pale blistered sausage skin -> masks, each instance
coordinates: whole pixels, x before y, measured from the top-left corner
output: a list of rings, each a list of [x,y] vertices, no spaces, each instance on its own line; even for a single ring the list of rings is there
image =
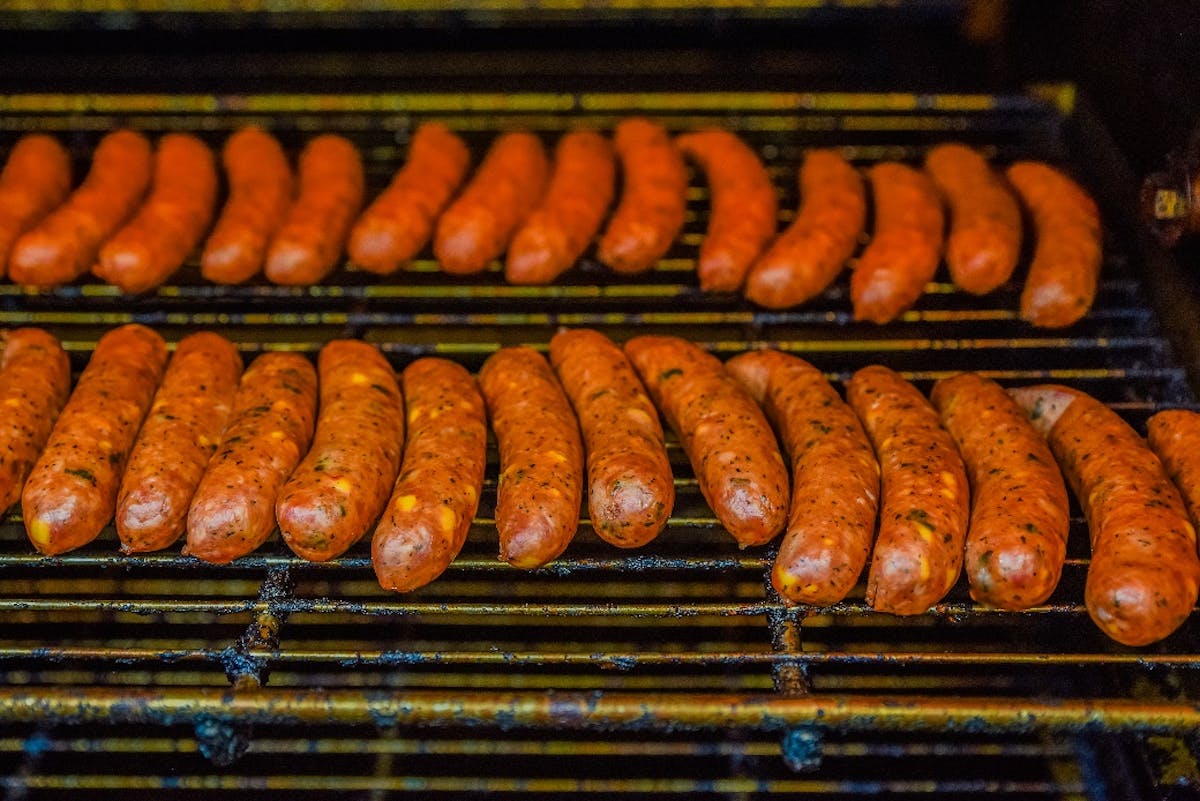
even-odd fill
[[[71,167],[69,154],[55,138],[42,134],[25,135],[13,146],[0,177],[0,277],[4,277],[12,248],[17,238],[39,222],[65,199],[71,187]]]
[[[9,509],[20,497],[27,478],[49,437],[55,423],[69,395],[71,378],[69,358],[56,338],[38,328],[22,328],[5,332],[2,336],[3,350],[0,360],[0,445],[0,512]]]

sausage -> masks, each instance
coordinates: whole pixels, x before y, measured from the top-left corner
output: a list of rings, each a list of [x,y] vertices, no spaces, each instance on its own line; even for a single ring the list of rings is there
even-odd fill
[[[625,351],[653,399],[680,440],[690,460],[703,495],[718,520],[743,548],[768,542],[784,528],[789,494],[787,469],[767,420],[753,399],[725,369],[721,362],[693,343],[673,336],[639,336],[626,342]]]
[[[246,127],[230,136],[223,149],[222,158],[229,188],[228,199],[216,224],[205,245],[201,260],[201,273],[204,278],[222,284],[237,284],[248,280],[262,269],[269,243],[284,221],[292,201],[293,177],[287,158],[280,144],[271,134],[256,127]]]
[[[622,350],[604,335],[590,329],[561,330],[550,341],[550,359],[578,417],[586,446],[589,514],[594,531],[604,540],[619,547],[634,548],[653,540],[666,524],[674,505],[674,483],[658,413]]]
[[[535,208],[543,195],[549,171],[549,162],[538,136],[524,132],[513,132],[501,135],[495,140],[475,174],[460,195],[446,210],[438,222],[434,240],[434,253],[443,270],[452,274],[468,274],[480,272],[492,260],[501,255],[516,230]]]
[[[953,282],[966,292],[981,295],[991,292],[1007,281],[1015,268],[1020,252],[1022,230],[1020,210],[1015,198],[981,155],[963,144],[949,143],[932,148],[926,156],[924,168],[940,192],[949,210],[950,228],[945,245],[945,258]]]
[[[115,523],[122,550],[128,553],[150,552],[168,547],[184,533],[189,505],[208,463],[220,443],[244,365],[235,345],[213,332],[200,332],[180,340],[131,452],[117,498]]]
[[[1029,423],[1024,413],[996,382],[970,372],[936,382],[930,398],[941,415],[941,423],[954,439],[966,465],[973,498],[965,552],[965,564],[972,597],[979,602],[1009,610],[1027,609],[1045,601],[1057,586],[1065,560],[1070,518],[1068,497],[1063,478],[1043,437]]]
[[[584,458],[577,420],[560,385],[546,359],[528,347],[508,347],[489,356],[477,377],[498,443],[500,467],[495,517],[500,543],[500,558],[518,568],[537,568],[562,554],[576,533],[582,497]]]
[[[22,328],[6,332],[3,336],[3,350],[0,356],[0,408],[5,412],[0,417],[0,512],[7,510],[20,498],[24,484],[41,452],[68,397],[71,379],[69,358],[56,338],[44,331],[34,328]]]
[[[486,465],[487,425],[485,404],[474,379],[462,366],[441,358],[425,358],[412,362],[401,374],[408,430],[401,470],[383,517],[375,531],[372,543],[372,565],[382,588],[407,593],[438,578],[461,550],[477,511]]]
[[[144,292],[160,285],[181,266],[184,260],[196,247],[212,220],[217,188],[216,166],[212,151],[203,141],[189,134],[173,133],[161,138],[155,158],[154,175],[150,193],[138,212],[101,249],[98,264],[94,270],[97,276],[130,294]]]
[[[554,170],[545,194],[539,205],[515,234],[508,249],[505,276],[513,284],[547,284],[573,265],[596,235],[614,195],[615,163],[612,147],[604,137],[592,131],[575,131],[563,135],[556,148]]]
[[[264,271],[268,279],[276,284],[305,286],[318,283],[332,271],[338,261],[352,224],[364,201],[364,175],[362,159],[354,144],[341,136],[326,134],[310,140],[298,158],[299,192],[268,249]]]
[[[1195,530],[1188,520],[1182,499],[1157,458],[1140,436],[1112,410],[1084,393],[1061,386],[1043,385],[1010,390],[1010,395],[1023,408],[1037,430],[1048,438],[1049,444],[1081,506],[1089,526],[1092,552],[1085,587],[1085,604],[1095,624],[1111,638],[1125,645],[1140,646],[1165,638],[1184,622],[1196,603],[1200,581],[1200,559],[1197,555]]]
[[[1069,326],[1084,316],[1090,308],[1096,294],[1102,259],[1102,237],[1099,213],[1093,200],[1081,187],[1061,172],[1039,162],[1017,162],[1008,168],[1006,175],[1030,213],[1036,238],[1035,250],[1021,298],[1021,317],[1036,326],[1054,328]]]
[[[13,246],[18,237],[39,222],[65,199],[71,187],[71,166],[69,154],[54,137],[41,134],[25,135],[14,145],[0,175],[0,278],[5,274]]]
[[[255,359],[242,376],[222,442],[204,472],[188,511],[186,543],[183,552],[212,563],[227,563],[258,548],[275,529],[275,504],[280,490],[308,448],[313,434],[318,375],[306,359],[295,353],[268,352]]]
[[[863,180],[858,171],[834,150],[811,149],[806,152],[799,176],[801,203],[796,218],[755,263],[748,276],[745,291],[746,297],[758,305],[774,309],[796,306],[822,293],[836,278],[854,252],[865,225],[866,213],[866,195]]]
[[[380,275],[392,274],[404,263],[413,258],[429,240],[436,220],[466,176],[470,161],[470,154],[464,141],[439,122],[420,124],[413,136],[406,163],[395,175],[391,183],[357,220],[351,233],[348,249],[353,262],[364,269]]]
[[[688,182],[687,168],[682,155],[663,127],[646,119],[635,117],[622,120],[615,129],[614,144],[621,166],[623,185],[621,197],[598,246],[597,255],[600,261],[619,273],[636,273],[648,270],[667,253],[684,225]]]
[[[296,554],[311,561],[326,561],[342,554],[363,536],[380,516],[397,476],[404,436],[404,412],[396,375],[385,357],[372,344],[351,340],[335,340],[322,347],[318,361],[320,401],[315,436],[307,455],[288,479],[275,506],[281,537]]]
[[[15,283],[44,287],[63,284],[74,280],[92,268],[102,243],[134,213],[150,182],[153,165],[151,145],[145,136],[123,128],[106,135],[97,146],[89,172],[81,185],[62,204],[16,241],[9,262],[9,275]]]
[[[156,332],[133,323],[110,331],[102,337],[56,423],[42,454],[34,466],[22,494],[22,512],[27,533],[34,547],[43,554],[54,555],[72,550],[93,541],[112,518],[122,475],[140,425],[147,412],[163,374],[167,353],[166,344]]]
[[[857,417],[817,368],[798,358],[772,349],[744,353],[726,362],[726,369],[754,396],[781,437],[792,468],[791,504],[786,530],[771,572],[772,585],[785,602],[821,606],[840,602],[856,584],[869,556],[874,536],[879,494],[879,469],[870,443]]]
[[[899,615],[918,615],[942,599],[955,583],[961,571],[968,522],[969,488],[963,462],[950,435],[940,426],[937,412],[916,388],[892,371],[877,365],[858,370],[847,383],[847,401],[862,422],[876,452],[881,471],[882,502],[879,531],[869,572],[866,599],[877,610]]]
[[[705,130],[676,137],[676,144],[683,153],[699,164],[706,174],[710,190],[710,212],[708,228],[700,250],[697,266],[700,289],[712,292],[733,292],[740,289],[752,264],[775,235],[778,212],[778,203],[774,188],[763,164],[755,152],[733,133],[721,130]]]
[[[852,274],[850,287],[855,319],[879,323],[889,322],[914,304],[936,272],[940,257],[943,231],[943,212],[936,188],[925,174],[899,163],[884,162],[874,165],[869,172],[875,207],[875,221],[872,239],[863,252]]]
[[[1168,474],[1180,492],[1193,523],[1200,519],[1200,414],[1185,410],[1170,410],[1156,413],[1147,423],[1148,442],[1153,451],[1157,454]]]

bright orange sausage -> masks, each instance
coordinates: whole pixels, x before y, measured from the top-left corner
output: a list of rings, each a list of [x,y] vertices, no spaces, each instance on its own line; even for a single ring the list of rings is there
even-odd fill
[[[55,138],[41,134],[25,135],[13,146],[0,177],[0,278],[5,274],[13,246],[18,237],[38,223],[64,200],[71,187],[71,167],[69,154]]]
[[[0,431],[0,512],[7,510],[20,498],[25,482],[41,452],[68,397],[71,377],[69,359],[57,339],[46,332],[35,328],[22,328],[6,332],[3,336],[3,351],[0,357]]]

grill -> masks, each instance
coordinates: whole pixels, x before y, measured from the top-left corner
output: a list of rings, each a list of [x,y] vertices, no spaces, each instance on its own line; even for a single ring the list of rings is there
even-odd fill
[[[1092,626],[1082,605],[1088,533],[1076,508],[1063,583],[1047,604],[1022,614],[977,608],[964,582],[928,614],[903,620],[870,611],[859,588],[833,609],[787,609],[769,587],[770,548],[739,552],[705,506],[682,450],[669,442],[679,502],[660,539],[635,553],[601,543],[585,521],[564,557],[536,572],[518,572],[495,558],[495,453],[475,525],[463,553],[440,580],[408,596],[388,596],[375,583],[366,542],[328,564],[306,564],[275,539],[254,555],[218,569],[171,552],[121,557],[111,528],[88,548],[53,559],[32,554],[17,515],[0,524],[0,769],[7,798],[105,797],[151,790],[187,797],[220,788],[238,799],[342,791],[363,799],[393,798],[403,792],[658,795],[684,791],[736,799],[769,794],[845,797],[887,791],[903,796],[1096,797],[1138,797],[1197,780],[1188,738],[1200,722],[1192,685],[1200,654],[1195,620],[1158,646],[1133,650],[1114,645]],[[267,125],[293,150],[315,132],[343,132],[363,148],[369,186],[378,192],[394,171],[417,122],[438,118],[467,137],[478,156],[499,129],[532,128],[550,141],[571,125],[609,129],[623,115],[647,112],[677,129],[716,124],[739,131],[768,162],[787,220],[796,204],[795,172],[804,147],[833,145],[857,162],[919,158],[932,143],[956,138],[980,147],[998,163],[1031,156],[1066,165],[1085,177],[1110,209],[1104,280],[1093,313],[1066,332],[1037,331],[1015,318],[1019,284],[977,299],[935,282],[914,310],[882,329],[851,321],[845,279],[803,309],[758,311],[737,298],[699,294],[692,270],[708,212],[703,180],[693,180],[685,235],[655,271],[640,277],[614,276],[588,260],[551,287],[508,287],[497,268],[465,280],[438,274],[428,259],[386,280],[345,269],[313,289],[208,286],[190,263],[164,288],[133,300],[91,283],[42,292],[0,285],[0,325],[43,325],[60,337],[80,370],[103,330],[128,321],[152,325],[172,342],[201,326],[219,329],[248,355],[277,348],[313,354],[330,338],[355,337],[378,343],[398,369],[420,355],[443,354],[474,370],[502,344],[545,345],[558,326],[592,326],[620,341],[647,331],[685,335],[724,357],[764,343],[801,355],[839,381],[873,361],[898,369],[925,391],[939,377],[974,368],[1009,385],[1054,380],[1084,389],[1115,407],[1136,426],[1162,407],[1192,406],[1185,302],[1170,289],[1175,266],[1133,234],[1120,158],[1068,86],[1043,86],[1015,95],[807,94],[774,93],[161,96],[9,96],[0,98],[0,135],[7,144],[25,130],[55,131],[83,161],[101,134],[122,123],[150,133],[189,129],[218,142],[243,123]]]

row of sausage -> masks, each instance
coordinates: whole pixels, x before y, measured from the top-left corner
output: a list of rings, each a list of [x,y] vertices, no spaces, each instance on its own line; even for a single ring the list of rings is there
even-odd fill
[[[696,268],[703,291],[738,292],[766,308],[788,308],[812,299],[832,284],[856,251],[867,220],[867,194],[862,175],[834,150],[808,150],[799,173],[801,204],[794,221],[777,236],[777,195],[763,164],[754,151],[733,133],[712,129],[672,137],[657,123],[633,117],[617,125],[613,144],[595,131],[570,131],[558,141],[552,166],[538,137],[521,131],[499,135],[469,182],[469,151],[462,140],[437,122],[418,127],[406,162],[385,191],[359,216],[365,197],[362,158],[352,143],[336,135],[317,136],[301,152],[296,182],[283,150],[270,134],[250,127],[231,136],[223,152],[230,197],[200,256],[202,274],[217,283],[240,283],[263,271],[270,281],[291,285],[317,284],[333,270],[345,247],[354,265],[379,274],[392,273],[433,241],[433,253],[446,273],[473,274],[506,253],[505,275],[514,284],[548,283],[576,263],[599,233],[614,195],[618,159],[622,171],[623,194],[597,244],[597,257],[619,274],[647,271],[668,251],[684,224],[688,176],[684,155],[704,169],[711,191],[711,213]],[[1071,179],[1043,163],[1018,162],[1001,178],[977,151],[951,143],[932,148],[921,171],[895,162],[877,163],[868,172],[875,219],[872,238],[856,263],[850,286],[855,318],[883,324],[915,304],[944,256],[952,279],[965,291],[984,295],[1007,281],[1018,262],[1022,240],[1021,197],[1036,227],[1036,249],[1021,300],[1021,316],[1038,326],[1065,327],[1085,314],[1094,297],[1101,263],[1101,232],[1095,204]],[[70,282],[88,271],[132,294],[149,290],[165,282],[202,240],[213,219],[219,180],[212,151],[194,135],[167,134],[154,152],[143,135],[120,129],[99,142],[88,177],[73,194],[68,155],[53,138],[34,134],[17,142],[0,177],[0,263],[16,283],[47,287]],[[947,208],[950,234],[942,243]]]

